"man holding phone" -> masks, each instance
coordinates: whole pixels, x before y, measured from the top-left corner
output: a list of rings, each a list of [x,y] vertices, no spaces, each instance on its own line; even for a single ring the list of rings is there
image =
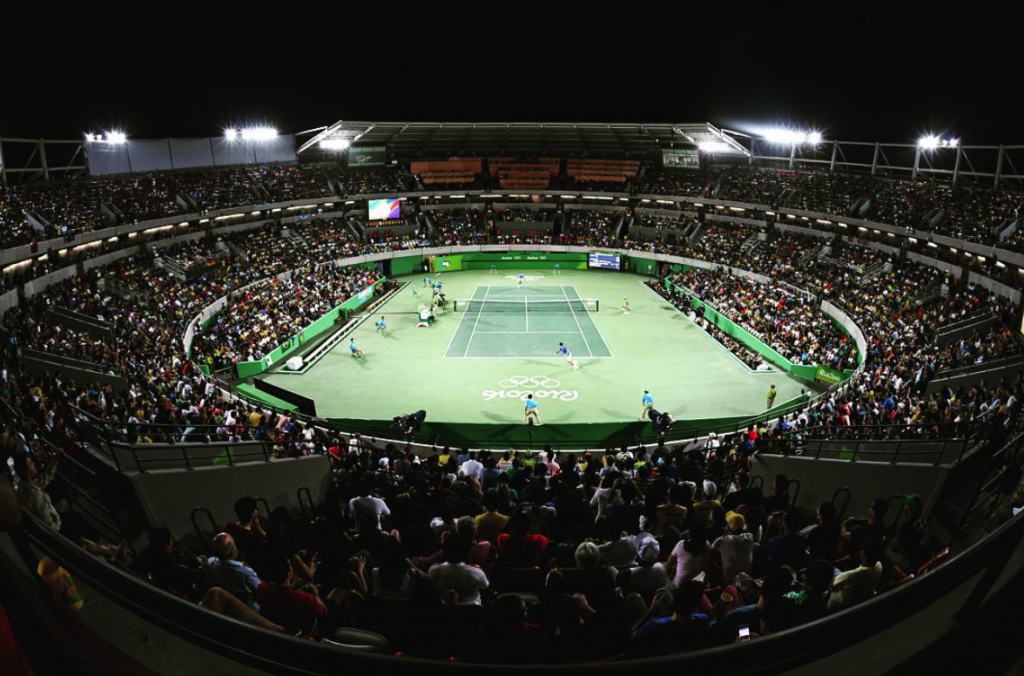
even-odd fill
[[[707,616],[698,613],[703,597],[703,588],[701,584],[693,581],[687,581],[676,590],[671,599],[672,615],[665,617],[654,617],[669,599],[668,595],[658,594],[653,600],[644,616],[634,625],[630,635],[630,653],[640,656],[655,656],[705,648],[710,645],[710,626]]]

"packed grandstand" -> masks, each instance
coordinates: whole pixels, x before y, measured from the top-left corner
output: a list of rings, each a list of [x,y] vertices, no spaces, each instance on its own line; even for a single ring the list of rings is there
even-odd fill
[[[1024,253],[1018,227],[1024,195],[1013,190],[851,173],[709,163],[698,171],[667,170],[655,164],[538,159],[473,170],[403,167],[351,171],[336,164],[273,164],[10,186],[0,189],[0,251],[27,251],[4,267],[2,292],[15,294],[2,316],[4,385],[0,472],[17,486],[25,509],[41,522],[141,581],[244,623],[321,642],[344,642],[345,630],[373,632],[383,653],[503,664],[592,662],[669,655],[732,644],[744,628],[756,639],[838,614],[939,568],[966,535],[913,491],[797,505],[798,486],[781,474],[767,486],[752,480],[753,467],[765,457],[803,456],[815,441],[957,442],[964,458],[991,458],[1022,435],[1021,271],[999,253]],[[728,434],[613,440],[602,450],[460,448],[406,434],[376,440],[242,398],[229,387],[237,363],[260,360],[309,324],[377,282],[379,272],[338,262],[364,255],[487,244],[589,247],[678,257],[710,264],[677,270],[662,262],[648,283],[754,370],[760,355],[704,318],[705,307],[730,319],[796,365],[820,364],[850,376],[779,419],[761,419]],[[232,520],[206,541],[157,527],[119,541],[41,492],[58,472],[80,480],[97,446],[238,444],[263,441],[272,460],[324,455],[331,463],[331,487],[312,513],[275,509],[262,516],[253,497],[239,494]],[[976,525],[975,540],[1024,508],[1024,489],[1011,481]],[[408,196],[402,223],[367,223],[364,195]],[[29,366],[37,363],[87,363],[94,373],[124,378],[128,387]],[[994,247],[987,259],[928,243],[932,234]],[[847,313],[866,338],[860,346],[821,309],[823,300]],[[78,245],[87,233],[135,224],[141,234]],[[893,237],[868,225],[855,232],[850,222],[907,227],[916,237]],[[420,193],[453,185],[474,195],[419,200]],[[1001,365],[967,384],[945,385],[951,373],[980,372],[989,364]],[[270,208],[295,201],[315,205],[286,220]],[[606,192],[618,202],[591,204],[565,190]],[[535,197],[480,196],[510,185]],[[227,298],[211,322],[195,321],[208,306]],[[75,273],[51,283],[33,283],[72,265]],[[217,221],[216,213],[238,208],[240,218]],[[44,257],[38,247],[55,239],[64,242]],[[842,479],[818,492],[839,495]]]

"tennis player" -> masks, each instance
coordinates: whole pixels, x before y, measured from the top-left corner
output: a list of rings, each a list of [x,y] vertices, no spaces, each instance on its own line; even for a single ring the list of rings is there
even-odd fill
[[[496,264],[492,263],[490,267],[489,275],[490,274],[492,275],[497,274],[497,269]]]
[[[352,339],[351,337],[349,347],[352,358],[360,358],[364,357],[363,351],[357,347],[353,337]]]
[[[539,405],[533,398],[533,393],[527,395],[525,402],[524,417],[524,421],[529,425],[532,417],[535,425],[542,425],[539,413]]]
[[[568,347],[563,344],[565,343],[559,343],[559,348],[556,353],[565,356],[567,363],[572,366],[573,370],[578,370],[578,363],[577,363]]]
[[[376,321],[376,333],[387,334],[387,324],[383,315],[377,323]]]
[[[518,286],[521,287],[524,285],[525,281],[525,274],[521,272],[518,276]]]
[[[623,314],[628,315],[630,314],[630,308],[628,299],[625,297],[623,297],[622,306],[622,310]]]
[[[653,407],[653,399],[649,393],[646,389],[642,400],[642,404],[643,408],[639,419],[642,420],[646,420],[648,417],[648,413]]]
[[[561,270],[560,267],[560,263],[556,262],[554,265],[553,274],[556,275],[560,275]]]

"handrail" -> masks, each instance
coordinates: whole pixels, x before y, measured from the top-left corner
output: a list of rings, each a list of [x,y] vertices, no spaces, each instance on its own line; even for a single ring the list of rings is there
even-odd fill
[[[787,497],[795,483],[796,487],[796,491],[790,499],[789,497],[789,504],[794,507],[797,503],[802,489],[802,484],[798,478],[790,478],[787,489]]]
[[[1024,535],[1024,514],[1003,524],[991,534],[927,573],[850,609],[795,628],[767,635],[751,642],[662,657],[587,664],[588,672],[634,672],[636,667],[650,666],[700,672],[721,668],[726,659],[734,673],[757,674],[777,673],[786,667],[809,664],[870,638],[930,607],[958,587],[973,581],[974,591],[963,610],[971,611],[975,597],[982,600],[990,593]],[[146,621],[212,652],[270,673],[290,676],[337,673],[340,654],[349,668],[384,666],[392,673],[414,672],[438,663],[413,657],[398,659],[388,655],[354,652],[271,632],[232,621],[173,596],[96,559],[26,513],[23,527],[11,534],[15,541],[30,544],[62,564],[74,577]],[[447,669],[470,669],[492,673],[521,673],[538,665],[493,665],[449,663]],[[25,566],[34,572],[38,561],[30,547],[18,547]]]
[[[852,498],[852,491],[847,487],[842,487],[835,491],[830,501],[833,505],[837,507],[837,517],[841,519],[845,514],[850,502]],[[845,494],[845,501],[843,502],[843,506],[840,511],[836,503],[840,494]]]
[[[255,500],[258,507],[262,506],[266,516],[267,522],[270,519],[272,512],[269,502],[263,497],[256,497]]]
[[[300,511],[304,520],[308,522],[312,521],[316,514],[315,506],[310,489],[306,487],[300,487],[297,492],[297,499]],[[308,500],[309,510],[307,514],[306,503]],[[306,501],[302,500],[305,495]]]
[[[190,514],[190,520],[197,537],[199,541],[207,553],[211,553],[210,544],[210,537],[205,536],[196,519],[197,515],[202,514],[206,516],[211,526],[211,530],[215,535],[218,530],[217,524],[211,511],[204,507],[195,507]]]

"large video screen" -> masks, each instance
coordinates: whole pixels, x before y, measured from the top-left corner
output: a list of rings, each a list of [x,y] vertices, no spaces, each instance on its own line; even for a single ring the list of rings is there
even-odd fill
[[[619,270],[621,269],[621,258],[619,254],[609,253],[590,252],[588,258],[588,268]]]
[[[400,218],[400,207],[401,201],[397,198],[393,199],[369,200],[369,221],[383,220],[396,219]]]
[[[386,147],[353,146],[349,148],[348,159],[349,167],[384,166],[386,159]]]
[[[663,167],[670,169],[683,169],[700,170],[700,164],[699,151],[695,149],[663,149]]]

